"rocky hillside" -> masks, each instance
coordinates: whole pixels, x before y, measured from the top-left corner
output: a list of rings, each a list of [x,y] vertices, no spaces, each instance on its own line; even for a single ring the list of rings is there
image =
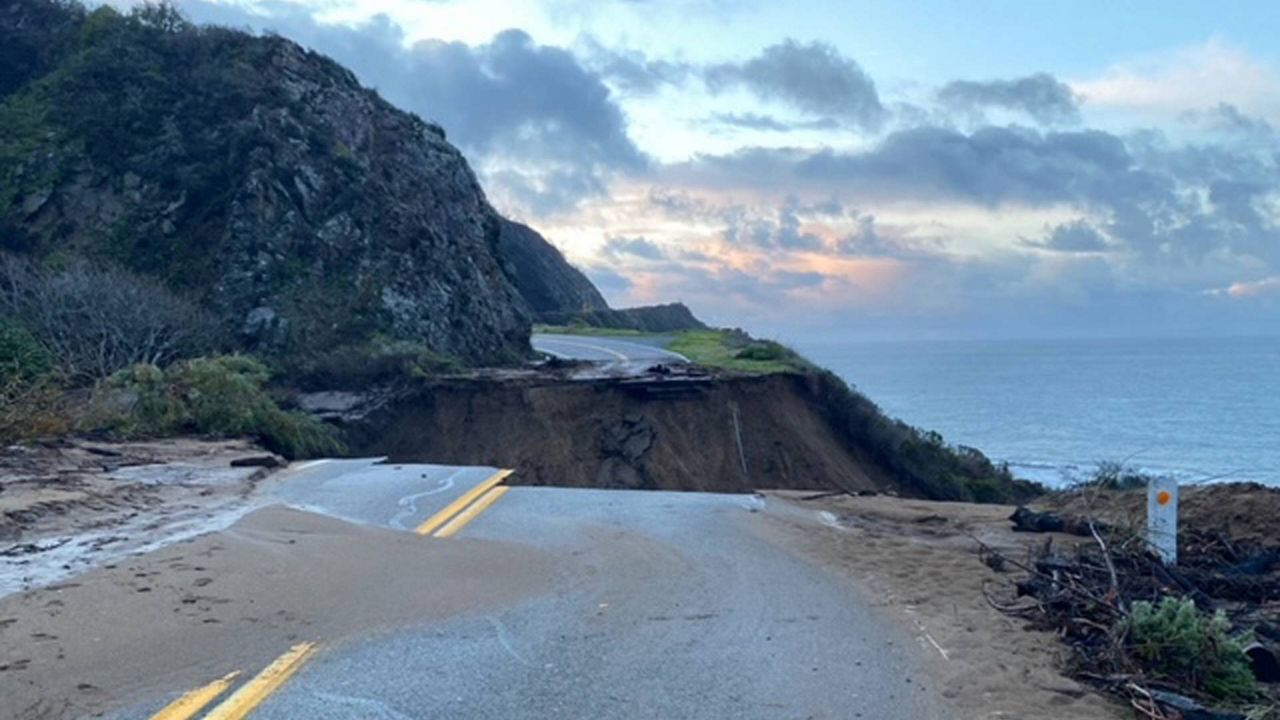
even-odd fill
[[[599,292],[583,273],[567,263],[555,247],[532,228],[517,222],[502,220],[498,241],[498,252],[508,266],[508,274],[535,318],[552,313],[573,313],[606,310],[610,307]]]
[[[527,355],[531,317],[544,312],[608,310],[590,282],[534,231],[498,217],[465,160],[440,127],[391,106],[336,63],[279,37],[258,37],[222,28],[194,27],[169,7],[145,8],[124,16],[107,6],[93,10],[55,0],[16,0],[0,6],[0,247],[45,262],[79,255],[153,277],[213,312],[235,347],[263,354],[301,355],[388,342],[409,342],[474,363],[499,362]]]

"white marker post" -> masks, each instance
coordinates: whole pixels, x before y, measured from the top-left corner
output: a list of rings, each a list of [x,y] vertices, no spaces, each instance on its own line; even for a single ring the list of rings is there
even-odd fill
[[[1177,565],[1177,529],[1178,485],[1175,479],[1164,477],[1152,479],[1148,486],[1148,541],[1166,565]]]

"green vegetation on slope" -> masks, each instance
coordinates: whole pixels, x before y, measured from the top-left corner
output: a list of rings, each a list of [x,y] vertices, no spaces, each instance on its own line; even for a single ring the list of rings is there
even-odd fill
[[[694,362],[704,366],[740,372],[757,373],[804,372],[814,367],[792,350],[774,341],[754,339],[741,330],[713,329],[686,331],[677,334],[669,346],[670,350],[684,355]]]
[[[264,388],[270,374],[265,365],[250,357],[233,355],[190,360],[162,369],[152,365],[140,364],[116,374],[96,390],[90,414],[82,420],[82,429],[106,433],[125,438],[152,437],[192,434],[216,437],[256,437],[266,448],[290,458],[340,453],[345,449],[332,428],[304,414],[282,410]]]
[[[898,480],[919,495],[933,499],[990,503],[1008,503],[1023,502],[1044,492],[1038,484],[1014,478],[1006,466],[993,464],[981,451],[971,447],[950,445],[938,432],[924,431],[886,414],[872,401],[831,371],[818,369],[806,376],[816,403],[832,425],[851,445],[863,448]]]

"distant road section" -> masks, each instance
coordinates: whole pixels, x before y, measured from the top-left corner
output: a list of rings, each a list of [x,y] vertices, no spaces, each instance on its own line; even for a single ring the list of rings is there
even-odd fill
[[[665,349],[664,344],[670,340],[662,336],[628,336],[624,339],[617,337],[586,336],[551,334],[534,334],[531,339],[532,346],[536,350],[558,358],[609,363],[688,363],[689,359],[678,353]]]

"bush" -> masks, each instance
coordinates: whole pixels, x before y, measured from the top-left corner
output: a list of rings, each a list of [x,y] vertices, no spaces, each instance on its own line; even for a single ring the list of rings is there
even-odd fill
[[[753,341],[734,355],[736,359],[766,362],[787,360],[789,356],[788,350],[779,343],[771,341]]]
[[[50,352],[58,366],[72,379],[99,379],[135,364],[165,365],[173,361],[206,353],[217,346],[220,335],[217,325],[205,312],[155,282],[109,266],[91,264],[83,260],[74,260],[58,269],[0,252],[0,313],[16,319]]]
[[[12,379],[0,382],[0,443],[5,445],[23,440],[61,435],[67,432],[71,424],[66,410],[63,391],[51,377],[47,376],[31,381]]]
[[[1247,700],[1255,695],[1256,685],[1249,661],[1244,651],[1245,638],[1230,636],[1227,616],[1220,610],[1212,614],[1201,612],[1190,599],[1166,597],[1157,605],[1142,601],[1133,603],[1130,619],[1123,626],[1128,652],[1150,672],[1179,685],[1202,691],[1215,698],[1225,700]]]
[[[1154,478],[1150,475],[1136,470],[1121,462],[1113,461],[1101,461],[1090,478],[1072,484],[1074,488],[1081,489],[1085,488],[1124,491],[1143,489],[1147,487]]]
[[[97,392],[92,413],[87,420],[88,429],[103,430],[125,437],[164,436],[189,433],[218,437],[253,436],[269,449],[290,458],[342,453],[344,449],[332,428],[304,414],[282,410],[264,389],[270,373],[261,362],[246,356],[232,355],[195,359],[180,363],[163,370],[153,365],[141,364],[115,374]]]
[[[47,375],[53,370],[54,364],[52,355],[25,327],[12,320],[0,318],[0,384],[31,382]]]

